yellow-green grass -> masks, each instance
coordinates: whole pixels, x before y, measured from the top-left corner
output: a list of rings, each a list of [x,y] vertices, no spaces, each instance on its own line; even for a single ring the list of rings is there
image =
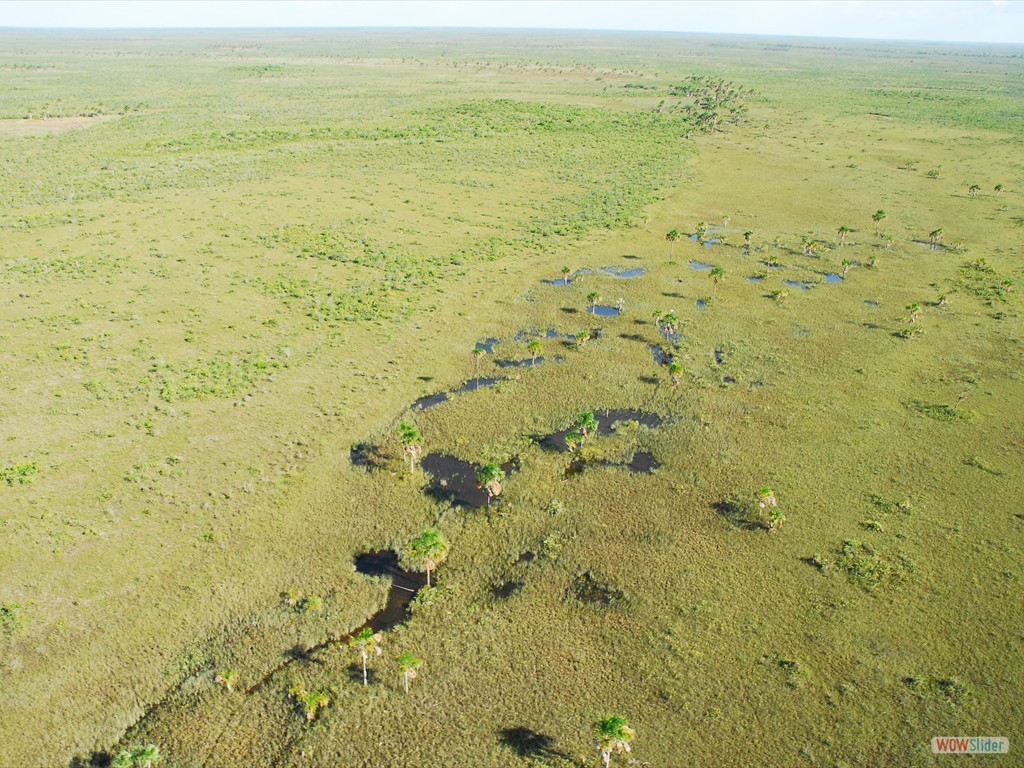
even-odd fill
[[[229,38],[168,37],[139,58],[160,69],[123,68],[106,50],[136,46],[135,39],[45,42],[20,59],[55,68],[2,70],[34,115],[131,106],[121,118],[50,137],[22,138],[8,151],[4,227],[3,465],[36,462],[35,482],[4,487],[2,603],[22,605],[5,639],[0,759],[44,766],[152,739],[172,765],[570,765],[592,760],[591,723],[618,710],[637,728],[636,756],[653,764],[934,764],[927,740],[943,732],[1019,734],[1021,528],[1011,494],[1021,486],[1019,297],[988,305],[965,289],[961,266],[983,256],[999,275],[1019,280],[1020,152],[1007,124],[965,117],[962,80],[990,107],[1019,104],[1019,65],[1001,50],[933,49],[900,78],[889,63],[915,47],[793,44],[658,37],[542,37],[536,57],[519,55],[504,36],[451,38],[446,58],[425,38],[282,40],[258,35],[255,51]],[[422,494],[422,478],[406,476],[393,428],[412,400],[473,376],[472,343],[498,335],[498,357],[528,358],[516,330],[549,326],[566,333],[600,325],[606,332],[577,352],[545,340],[543,366],[509,371],[514,380],[413,415],[427,448],[479,462],[519,454],[523,465],[491,512],[450,510]],[[402,543],[435,523],[453,543],[437,594],[387,640],[369,689],[349,680],[347,646],[287,666],[250,695],[244,693],[293,649],[345,634],[381,605],[387,587],[352,573],[352,553]],[[663,88],[693,71],[729,77],[760,92],[740,129],[665,145],[612,127],[608,115],[645,114],[664,94],[620,87],[634,81]],[[547,454],[529,440],[594,407],[642,407],[670,418],[663,428],[595,440],[585,450],[621,459],[639,445],[664,463],[651,477],[595,467],[564,483],[567,456]],[[915,564],[903,583],[868,593],[834,565],[849,538]],[[731,524],[715,505],[772,485],[788,520],[774,535]],[[675,389],[649,353],[656,309],[675,311],[682,321],[682,382]],[[633,229],[593,215],[569,236],[538,234],[571,224],[592,191],[620,188]],[[927,112],[868,108],[865,82],[945,93]],[[568,598],[574,577],[589,571],[626,592],[626,604],[602,611]],[[494,97],[548,105],[547,116],[587,121],[586,130],[540,135]],[[765,297],[784,278],[812,281],[875,253],[879,264],[777,302]],[[668,245],[663,233],[728,218],[727,246]],[[568,287],[541,285],[562,267],[644,266],[636,281],[591,274]],[[298,677],[333,700],[311,727],[286,695]],[[395,467],[370,475],[348,462],[351,444],[380,441]],[[375,307],[323,308],[327,292],[388,286]],[[501,735],[519,727],[552,737],[552,752],[520,757]],[[404,649],[427,661],[406,699],[392,657]],[[326,597],[323,615],[299,615],[281,604],[289,588]],[[725,268],[715,304],[696,310],[712,279],[686,266],[691,257]],[[854,228],[849,244],[809,258],[799,255],[802,234],[834,244],[838,226]],[[626,301],[621,318],[583,314],[589,291]],[[934,251],[913,242],[939,226],[964,249]],[[923,336],[898,339],[909,303],[921,303]],[[774,252],[785,267],[757,285],[742,280]],[[894,246],[884,250],[869,216],[881,207]],[[510,578],[525,585],[506,601],[494,601],[489,588]],[[242,690],[228,694],[212,677],[234,668]],[[544,550],[559,556],[513,566],[520,552]],[[743,255],[744,230],[766,251]],[[197,380],[216,391],[182,400]]]

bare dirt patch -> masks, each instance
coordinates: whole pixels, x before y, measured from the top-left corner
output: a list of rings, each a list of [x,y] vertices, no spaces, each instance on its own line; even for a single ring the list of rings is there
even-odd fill
[[[95,116],[81,116],[46,118],[18,118],[0,119],[0,134],[15,136],[38,136],[61,132],[69,130],[83,128],[120,117],[119,115],[97,115]]]

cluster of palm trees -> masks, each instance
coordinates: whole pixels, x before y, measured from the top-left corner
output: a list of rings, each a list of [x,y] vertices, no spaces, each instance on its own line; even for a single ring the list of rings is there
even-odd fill
[[[670,95],[692,99],[692,103],[680,109],[693,120],[700,131],[709,132],[721,126],[736,125],[746,119],[747,107],[740,98],[744,90],[742,86],[736,86],[731,82],[709,76],[691,75],[686,80],[670,87]]]
[[[449,544],[437,529],[427,528],[407,544],[402,553],[402,559],[405,566],[412,570],[425,572],[427,577],[427,589],[431,584],[431,574],[447,557]],[[363,627],[349,637],[348,644],[358,655],[361,661],[363,685],[368,686],[368,663],[371,658],[382,655],[383,651],[384,634],[369,627]],[[289,690],[289,694],[305,718],[312,722],[330,703],[330,698],[325,692],[308,687],[299,679]],[[416,677],[424,661],[406,650],[395,657],[403,682],[405,693],[408,694],[410,681]],[[233,673],[227,673],[233,676],[230,682],[219,673],[214,682],[223,683],[231,691],[231,685],[238,679]],[[126,762],[125,767],[134,768],[134,764]]]
[[[660,310],[656,310],[653,314],[653,318],[656,325],[662,333],[668,336],[674,336],[679,331],[679,321],[672,311],[667,312]]]

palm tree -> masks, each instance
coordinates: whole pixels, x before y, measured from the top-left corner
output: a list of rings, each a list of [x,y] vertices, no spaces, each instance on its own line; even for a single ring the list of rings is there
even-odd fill
[[[998,195],[1003,191],[1004,187],[1004,185],[1000,183],[999,183],[995,185],[994,190],[996,195]]]
[[[621,297],[616,300],[616,307],[617,311],[621,314],[623,310],[624,306],[624,299]]]
[[[603,760],[605,768],[609,768],[612,753],[622,754],[631,752],[630,742],[635,738],[635,731],[627,725],[626,717],[620,715],[612,715],[597,722],[595,727],[596,735],[595,744]]]
[[[676,361],[671,361],[668,367],[670,377],[675,388],[679,383],[679,377],[682,371],[682,367],[680,363]]]
[[[587,297],[589,303],[592,309],[600,302],[602,298],[599,293],[595,291],[596,292],[590,292]]]
[[[717,286],[720,280],[723,280],[725,276],[725,270],[720,266],[715,266],[710,273],[713,283],[713,289],[712,300],[716,300],[717,296]]]
[[[310,721],[314,720],[319,710],[325,707],[330,703],[330,699],[325,693],[318,691],[306,689],[304,685],[301,681],[297,681],[289,691],[290,695],[294,698],[301,709],[306,719]]]
[[[419,536],[411,541],[403,552],[403,560],[409,561],[409,567],[418,570],[425,570],[427,578],[427,586],[430,586],[430,572],[443,562],[448,553],[448,544],[437,529],[428,528]]]
[[[423,660],[416,657],[410,652],[406,651],[396,657],[399,667],[404,679],[405,693],[408,694],[409,690],[409,681],[417,676],[417,669],[423,664]]]
[[[915,302],[907,305],[906,309],[908,312],[908,323],[911,324],[915,323],[917,321],[920,311],[920,307],[918,303]]]
[[[363,677],[364,686],[368,685],[367,674],[367,661],[370,654],[381,655],[381,651],[380,644],[383,639],[383,634],[379,632],[375,632],[369,627],[365,627],[356,634],[349,638],[349,646],[358,650],[361,656],[362,661]]]
[[[590,332],[586,330],[581,330],[574,335],[574,339],[576,348],[580,349],[584,346],[586,342],[590,337]]]
[[[708,228],[705,222],[701,221],[697,223],[696,231],[697,239],[699,243],[703,243]]]
[[[475,374],[479,374],[479,368],[480,360],[485,353],[486,355],[486,350],[479,347],[475,347],[472,352],[474,363],[474,370]]]
[[[933,246],[937,246],[940,242],[942,238],[943,232],[943,228],[938,228],[929,233],[929,241]]]
[[[593,412],[588,412],[579,413],[577,419],[580,432],[585,436],[591,432],[597,430],[598,426],[598,422]]]
[[[662,314],[660,319],[661,327],[664,333],[671,335],[675,334],[678,330],[679,324],[678,318],[671,312],[667,312]]]
[[[159,748],[154,744],[138,745],[133,747],[129,750],[124,750],[115,757],[112,764],[114,768],[151,768],[156,765],[160,760]]]
[[[981,190],[980,186],[976,184],[972,184],[969,188],[969,195],[974,199]]]
[[[415,462],[418,455],[422,450],[421,439],[421,435],[419,431],[415,426],[403,421],[399,423],[398,432],[405,454],[409,455],[410,463],[410,474],[414,473],[415,467]]]
[[[217,673],[214,678],[215,684],[223,685],[227,691],[232,692],[238,680],[238,676],[236,672],[232,670],[228,670]]]
[[[879,234],[880,224],[882,220],[886,218],[886,212],[882,209],[878,209],[871,217],[875,225],[875,232],[876,236]]]
[[[751,241],[753,232],[747,229],[743,234],[745,244],[748,250],[751,246]]]
[[[476,473],[477,485],[485,490],[487,497],[487,503],[489,507],[492,497],[500,496],[501,490],[500,480],[504,478],[504,474],[498,464],[494,462],[490,462],[481,466]]]
[[[802,252],[804,256],[813,256],[816,252],[818,247],[813,238],[813,233],[808,233],[802,237]]]
[[[838,228],[837,232],[839,236],[840,247],[845,244],[846,237],[851,230],[847,226],[843,225]]]
[[[673,257],[674,253],[674,243],[681,238],[681,233],[676,229],[674,229],[665,234],[666,239],[670,244],[670,261]]]
[[[539,339],[533,337],[527,344],[527,350],[531,353],[532,359],[531,365],[535,365],[537,357],[541,350],[541,343]]]
[[[758,510],[765,515],[769,523],[769,530],[773,530],[777,524],[781,525],[782,515],[773,513],[777,508],[777,500],[773,490],[768,486],[764,486],[758,490],[755,496],[755,504]]]
[[[561,271],[563,278],[563,284],[568,286],[569,278],[571,273],[571,269],[567,266],[562,266]]]
[[[845,278],[850,270],[853,266],[853,261],[849,259],[842,259],[842,266],[843,268],[842,272],[842,276]]]
[[[564,441],[565,440],[568,450],[572,452],[582,445],[583,441],[583,435],[578,430],[574,429],[565,435]]]

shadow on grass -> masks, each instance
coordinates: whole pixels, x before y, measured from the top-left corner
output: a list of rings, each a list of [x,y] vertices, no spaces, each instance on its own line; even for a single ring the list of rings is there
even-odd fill
[[[713,509],[721,515],[732,525],[744,530],[770,530],[766,524],[753,515],[748,505],[736,498],[728,498],[712,504]]]
[[[520,726],[509,728],[498,730],[499,742],[513,750],[521,758],[537,758],[558,759],[557,763],[544,763],[552,765],[583,766],[584,764],[573,759],[568,755],[554,748],[554,739],[548,735],[537,732],[525,727]]]
[[[363,684],[363,671],[361,662],[353,662],[346,667],[346,674],[349,681],[361,685]],[[367,684],[375,684],[377,680],[377,676],[373,668],[367,667]]]
[[[94,751],[88,756],[79,755],[72,758],[69,764],[69,768],[107,768],[113,764],[113,754],[106,752],[100,752]]]

